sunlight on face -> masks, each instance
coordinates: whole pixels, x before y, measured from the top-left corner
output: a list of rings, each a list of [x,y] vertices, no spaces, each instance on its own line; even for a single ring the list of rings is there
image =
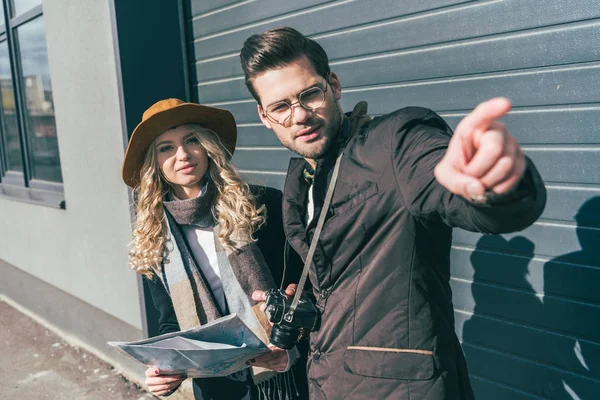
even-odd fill
[[[255,78],[252,84],[262,103],[258,106],[259,115],[264,125],[273,131],[284,146],[309,160],[313,160],[323,157],[339,132],[342,122],[341,110],[337,101],[341,98],[341,85],[335,73],[331,73],[328,80],[318,74],[308,59],[304,56],[281,68],[268,70]],[[325,91],[324,101],[320,107],[312,111],[299,106],[295,106],[292,115],[284,125],[271,122],[263,113],[263,106],[267,109],[272,109],[274,104],[284,101],[290,104],[297,102],[299,94],[314,87],[318,87]]]
[[[155,139],[155,146],[159,165],[163,175],[173,188],[176,196],[180,199],[186,199],[196,197],[201,190],[202,180],[208,169],[209,163],[209,159],[206,151],[192,132],[194,128],[184,125],[182,125],[166,131]]]

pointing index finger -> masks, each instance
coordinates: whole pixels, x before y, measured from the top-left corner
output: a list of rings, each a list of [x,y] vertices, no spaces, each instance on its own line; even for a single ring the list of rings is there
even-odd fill
[[[504,116],[510,111],[511,105],[510,101],[503,97],[497,97],[481,103],[469,114],[461,120],[456,129],[456,132],[462,135],[472,136],[477,131],[485,132],[494,121]]]

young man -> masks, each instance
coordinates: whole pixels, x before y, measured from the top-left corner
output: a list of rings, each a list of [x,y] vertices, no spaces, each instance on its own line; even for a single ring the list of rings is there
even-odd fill
[[[338,179],[309,275],[322,317],[321,329],[311,334],[308,367],[310,399],[472,399],[473,395],[461,346],[455,335],[449,265],[452,227],[494,234],[521,230],[533,223],[540,215],[545,204],[545,189],[533,164],[523,154],[518,143],[497,120],[510,110],[510,102],[498,97],[483,103],[461,121],[454,133],[438,115],[424,108],[410,107],[371,120],[366,115],[366,104],[360,103],[351,114],[344,116],[338,102],[342,91],[340,80],[329,68],[327,56],[321,46],[291,28],[279,28],[248,38],[240,54],[248,88],[258,103],[258,113],[265,126],[273,130],[283,145],[304,158],[291,160],[284,190],[284,224],[289,243],[302,258],[306,257],[337,156],[343,150]],[[264,299],[263,293],[257,293],[254,299]]]

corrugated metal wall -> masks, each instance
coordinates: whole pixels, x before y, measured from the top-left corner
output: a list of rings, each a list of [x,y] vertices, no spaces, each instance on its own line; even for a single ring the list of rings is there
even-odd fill
[[[340,77],[343,87],[342,105],[347,111],[359,100],[368,100],[370,113],[377,116],[411,104],[438,110],[453,126],[479,102],[498,94],[511,98],[515,110],[504,120],[538,167],[548,185],[548,205],[540,222],[518,234],[488,237],[456,230],[453,257],[453,286],[458,333],[467,356],[478,399],[600,399],[600,199],[600,4],[598,0],[502,0],[474,1],[430,0],[357,0],[323,1],[311,0],[190,1],[190,48],[196,100],[232,110],[239,124],[238,147],[234,159],[238,167],[254,180],[281,188],[290,152],[282,148],[274,135],[260,124],[255,104],[245,88],[237,53],[248,35],[287,24],[318,40],[329,54],[332,68]]]

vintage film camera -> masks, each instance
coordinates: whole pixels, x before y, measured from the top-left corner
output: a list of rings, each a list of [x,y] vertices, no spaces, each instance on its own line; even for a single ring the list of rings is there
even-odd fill
[[[267,292],[265,313],[269,319],[274,325],[271,332],[270,341],[273,345],[286,350],[293,348],[300,337],[301,331],[315,331],[320,328],[321,316],[319,311],[308,296],[303,293],[296,309],[290,321],[285,318],[290,308],[293,299],[287,297],[283,291],[276,289],[272,289]]]

